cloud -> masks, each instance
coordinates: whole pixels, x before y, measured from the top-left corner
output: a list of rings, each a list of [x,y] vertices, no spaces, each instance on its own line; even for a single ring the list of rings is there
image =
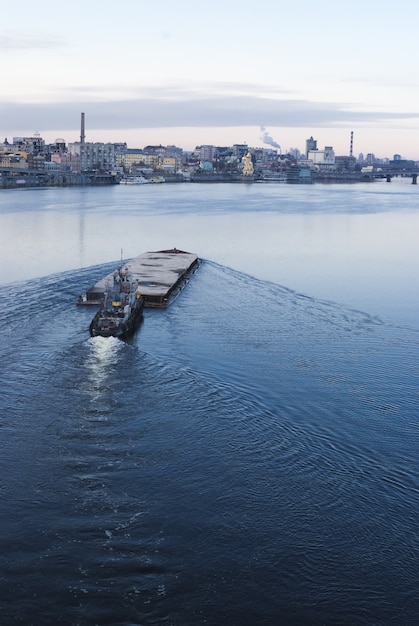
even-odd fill
[[[117,130],[174,127],[243,127],[260,126],[298,128],[338,127],[366,123],[373,127],[415,119],[419,119],[419,112],[399,113],[384,111],[360,111],[341,104],[265,97],[228,95],[209,96],[202,93],[197,97],[178,94],[174,97],[168,93],[163,97],[153,97],[100,101],[92,98],[62,103],[0,103],[0,132],[11,134],[18,129],[30,132],[36,130],[78,130],[80,123],[80,113],[85,112],[87,130]]]
[[[252,95],[258,97],[269,94],[270,97],[277,96],[289,95],[291,91],[282,89],[276,86],[245,83],[213,82],[209,83],[188,81],[187,83],[180,82],[166,85],[146,86],[118,85],[118,93],[127,95],[128,99],[169,99],[173,100],[182,99],[206,99],[228,95],[240,97]],[[106,99],[108,94],[115,92],[115,85],[103,86],[99,87],[89,85],[83,86],[69,87],[61,90],[60,94],[71,94],[76,93],[83,94],[91,98],[93,96],[97,98]]]
[[[60,40],[42,35],[34,36],[29,36],[16,33],[0,33],[0,51],[8,52],[33,50],[42,49],[48,49],[60,47],[62,43]]]

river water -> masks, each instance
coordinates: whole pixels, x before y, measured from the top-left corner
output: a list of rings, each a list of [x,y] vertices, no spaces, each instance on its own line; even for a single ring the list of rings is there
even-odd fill
[[[419,245],[419,189],[405,181],[359,185],[147,185],[135,187],[1,191],[0,200],[1,383],[0,387],[1,625],[219,625],[416,625],[418,613],[418,503]],[[129,342],[88,337],[92,310],[75,306],[77,296],[115,267],[119,259],[173,246],[197,253],[204,260],[198,272],[167,311],[146,310],[138,332]]]

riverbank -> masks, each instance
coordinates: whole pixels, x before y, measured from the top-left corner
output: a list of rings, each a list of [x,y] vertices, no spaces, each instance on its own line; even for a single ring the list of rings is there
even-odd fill
[[[119,183],[120,176],[115,174],[101,173],[94,173],[56,172],[32,170],[11,171],[3,170],[0,173],[0,189],[36,188],[55,187],[94,186],[114,185]]]

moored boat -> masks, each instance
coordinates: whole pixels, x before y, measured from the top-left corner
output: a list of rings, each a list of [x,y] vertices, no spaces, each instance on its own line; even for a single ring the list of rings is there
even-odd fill
[[[134,334],[141,321],[144,304],[144,299],[139,290],[138,285],[138,281],[133,281],[132,277],[127,268],[121,266],[112,274],[112,279],[106,289],[103,303],[100,309],[94,317],[89,327],[91,336],[113,337],[124,339]]]
[[[149,182],[145,177],[141,176],[132,176],[130,177],[125,177],[120,180],[120,184],[131,185],[147,184]]]

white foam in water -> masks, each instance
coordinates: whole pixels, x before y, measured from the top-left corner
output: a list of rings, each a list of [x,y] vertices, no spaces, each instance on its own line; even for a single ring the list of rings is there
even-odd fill
[[[104,390],[118,360],[118,355],[123,348],[125,344],[119,340],[113,337],[105,338],[99,336],[94,338],[89,338],[85,343],[90,349],[85,365],[88,372],[87,388],[92,394],[92,400],[95,400]]]
[[[96,361],[105,365],[108,363],[113,363],[115,357],[124,344],[119,339],[112,337],[107,338],[99,336],[94,338],[90,338],[86,343],[91,346],[92,351],[91,355]]]

